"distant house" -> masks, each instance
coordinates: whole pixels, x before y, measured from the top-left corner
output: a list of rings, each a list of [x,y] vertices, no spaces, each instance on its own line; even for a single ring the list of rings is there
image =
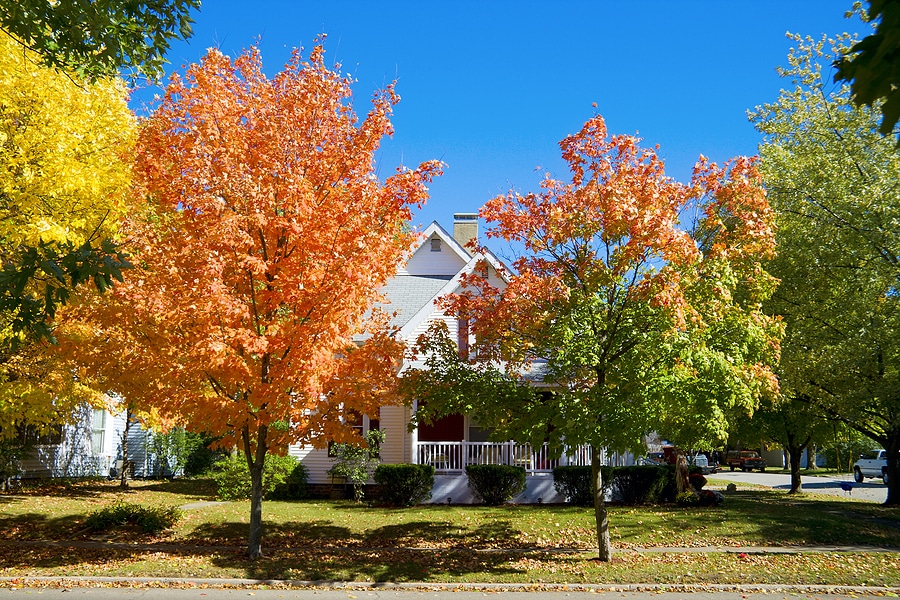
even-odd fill
[[[85,405],[81,409],[72,423],[56,427],[51,434],[36,435],[26,430],[25,435],[30,437],[32,449],[21,462],[22,478],[68,477],[109,476],[122,470],[123,440],[126,418],[124,412],[116,414],[105,409],[95,409]],[[127,453],[133,477],[146,477],[168,473],[149,448],[153,433],[142,427],[135,420],[128,429]]]
[[[431,463],[436,469],[436,482],[431,501],[462,503],[473,500],[464,471],[466,465],[474,463],[495,463],[520,465],[526,467],[528,487],[517,502],[550,502],[561,501],[553,487],[552,468],[559,464],[589,464],[589,453],[587,448],[571,449],[570,455],[551,460],[545,448],[512,442],[488,442],[489,431],[468,415],[450,415],[431,424],[409,431],[408,426],[416,404],[411,407],[386,406],[376,415],[364,415],[358,424],[363,434],[371,428],[381,429],[385,434],[385,441],[380,450],[381,460],[388,463]],[[477,214],[455,214],[452,235],[436,222],[427,227],[408,261],[386,285],[382,291],[390,302],[389,310],[397,312],[394,322],[402,339],[411,345],[436,320],[444,320],[452,336],[462,345],[471,342],[455,318],[447,315],[436,306],[436,301],[443,296],[461,291],[460,277],[475,270],[484,261],[493,284],[502,288],[501,263],[490,253],[473,253],[465,246],[479,235]],[[328,470],[333,463],[326,451],[305,446],[294,446],[289,451],[307,466],[311,484],[326,484],[332,482]]]

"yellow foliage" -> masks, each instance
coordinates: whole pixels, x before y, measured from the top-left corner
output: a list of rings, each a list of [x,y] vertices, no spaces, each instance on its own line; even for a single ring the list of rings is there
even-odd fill
[[[71,242],[77,246],[99,234],[113,235],[130,186],[130,157],[136,122],[126,104],[127,92],[121,80],[107,79],[91,84],[78,81],[57,70],[41,66],[38,58],[5,34],[0,32],[0,186],[0,235],[4,260],[21,244],[34,246],[41,242]]]
[[[0,31],[0,261],[17,265],[26,248],[41,245],[79,246],[106,238],[115,239],[130,191],[132,155],[137,124],[127,105],[127,90],[120,80],[110,79],[89,83],[72,78],[60,71],[42,66],[38,57]],[[11,424],[26,421],[37,427],[70,420],[76,406],[81,402],[102,403],[103,398],[83,385],[49,348],[37,343],[24,343],[26,338],[9,327],[14,314],[0,312],[0,435],[12,433]],[[39,280],[23,291],[40,299],[43,293]],[[24,344],[12,351],[9,342],[15,337]]]

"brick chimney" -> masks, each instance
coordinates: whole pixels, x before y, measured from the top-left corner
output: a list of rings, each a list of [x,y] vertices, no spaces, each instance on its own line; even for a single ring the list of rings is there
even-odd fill
[[[477,244],[478,238],[478,213],[455,213],[454,217],[453,238],[464,247],[473,239]],[[467,250],[471,251],[468,247]]]

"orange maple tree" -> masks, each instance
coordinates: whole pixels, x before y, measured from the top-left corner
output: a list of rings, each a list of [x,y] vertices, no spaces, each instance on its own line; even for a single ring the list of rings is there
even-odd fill
[[[473,414],[500,439],[516,439],[539,445],[549,440],[552,452],[560,453],[564,446],[590,445],[599,558],[609,561],[611,552],[601,470],[606,450],[639,452],[644,434],[655,430],[687,448],[718,443],[726,433],[729,412],[752,411],[759,398],[778,389],[772,369],[777,358],[780,324],[762,313],[761,302],[770,295],[775,283],[762,266],[775,249],[773,220],[754,159],[737,158],[720,167],[701,158],[688,185],[668,177],[655,149],[644,148],[634,136],[609,135],[603,119],[598,115],[559,144],[572,174],[568,183],[547,176],[536,193],[513,192],[491,199],[479,214],[494,225],[486,234],[523,248],[503,286],[478,271],[463,277],[464,292],[443,299],[446,310],[467,322],[476,341],[469,357],[460,358],[438,327],[419,341],[428,368],[406,374],[404,386],[411,396],[427,401],[421,419],[460,411]],[[520,377],[542,381],[539,390]]]
[[[387,330],[387,315],[375,309],[379,290],[409,251],[416,235],[409,225],[410,210],[427,200],[427,183],[441,171],[439,162],[427,162],[414,169],[402,169],[382,182],[375,174],[374,155],[382,138],[392,132],[390,117],[397,98],[393,84],[374,95],[369,113],[360,121],[351,105],[351,81],[325,65],[323,46],[317,45],[306,60],[297,50],[281,72],[269,79],[263,72],[259,50],[252,48],[234,60],[212,49],[182,77],[174,76],[159,107],[141,125],[135,170],[141,199],[125,226],[136,267],[108,297],[83,308],[68,329],[70,343],[78,343],[79,361],[91,366],[96,384],[124,396],[141,410],[223,438],[222,443],[240,448],[251,470],[252,492],[248,556],[261,556],[263,463],[267,452],[285,452],[289,443],[326,444],[328,440],[361,441],[342,418],[350,411],[375,416],[382,405],[399,402],[393,386],[404,347]]]

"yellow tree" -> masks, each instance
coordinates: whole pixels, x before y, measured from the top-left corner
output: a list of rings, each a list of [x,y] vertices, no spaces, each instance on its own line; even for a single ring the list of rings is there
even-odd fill
[[[65,302],[71,289],[83,281],[92,281],[103,290],[119,274],[124,261],[111,244],[130,189],[131,156],[136,124],[126,104],[126,90],[120,81],[110,79],[78,84],[65,73],[41,65],[39,58],[2,32],[0,37],[0,241],[0,435],[9,436],[23,422],[40,427],[72,417],[74,404],[93,395],[58,366],[54,357],[41,352],[42,339],[51,338],[51,321],[57,306]]]
[[[410,207],[425,202],[428,180],[439,172],[439,162],[426,163],[414,170],[402,169],[382,182],[375,175],[374,155],[383,136],[391,134],[390,114],[398,99],[392,85],[374,95],[368,116],[360,120],[351,106],[351,82],[325,66],[323,48],[317,45],[305,61],[299,50],[273,79],[264,75],[259,51],[253,48],[234,60],[214,50],[170,83],[159,108],[142,124],[135,178],[148,201],[147,210],[133,215],[128,226],[135,267],[111,293],[110,301],[82,312],[81,319],[94,318],[93,326],[73,330],[81,336],[80,357],[103,377],[103,385],[126,396],[143,408],[220,437],[243,452],[251,472],[252,490],[248,556],[262,555],[262,475],[266,452],[284,452],[291,441],[324,445],[328,440],[349,441],[354,434],[341,420],[350,410],[375,416],[380,406],[397,401],[393,384],[403,347],[386,332],[386,318],[374,310],[378,289],[393,274],[415,239],[409,227]]]

